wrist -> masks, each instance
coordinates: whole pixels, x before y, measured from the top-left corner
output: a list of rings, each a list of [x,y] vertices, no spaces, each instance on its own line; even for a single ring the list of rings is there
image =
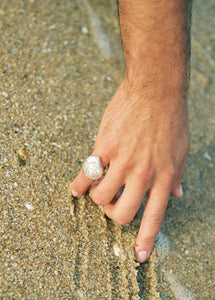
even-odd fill
[[[125,59],[126,65],[125,69],[124,80],[131,90],[138,92],[141,92],[144,88],[144,93],[149,93],[149,96],[156,95],[154,96],[169,97],[175,97],[179,96],[185,98],[186,89],[187,83],[187,67],[186,54],[182,52],[183,53],[175,53],[176,54],[169,55],[168,53],[162,54],[162,53],[154,55],[149,53],[148,55],[145,54],[143,58],[139,54],[135,57],[131,57],[127,56]]]

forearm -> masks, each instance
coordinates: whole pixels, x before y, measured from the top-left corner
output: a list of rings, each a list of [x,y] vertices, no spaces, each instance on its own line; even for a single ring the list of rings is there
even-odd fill
[[[188,56],[188,17],[189,1],[187,0],[134,0],[119,0],[119,8],[121,31],[121,36],[123,45],[125,64],[125,76],[132,88],[139,89],[143,88],[148,91],[150,97],[154,95],[163,99],[171,97],[179,97],[184,98],[186,87]]]

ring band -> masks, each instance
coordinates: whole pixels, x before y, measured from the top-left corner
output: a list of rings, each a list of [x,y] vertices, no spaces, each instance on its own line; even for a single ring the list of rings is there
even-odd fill
[[[96,180],[100,178],[103,175],[104,169],[101,158],[99,156],[91,155],[93,156],[89,156],[84,162],[82,166],[82,169],[85,176],[91,180]]]

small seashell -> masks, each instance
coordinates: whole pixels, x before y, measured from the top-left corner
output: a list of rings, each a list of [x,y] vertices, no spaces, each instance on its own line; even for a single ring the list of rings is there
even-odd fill
[[[34,206],[30,203],[25,203],[25,207],[29,210],[32,211],[34,210]]]
[[[116,245],[113,246],[114,254],[117,256],[119,256],[120,252],[120,248]]]
[[[82,27],[82,32],[86,34],[88,33],[88,28],[85,26]]]
[[[8,93],[6,91],[2,91],[4,92],[1,92],[1,95],[4,97],[8,97]]]
[[[100,157],[92,155],[93,156],[89,156],[84,162],[82,168],[85,175],[87,177],[90,179],[95,180],[100,178],[103,172],[103,167],[101,163]]]

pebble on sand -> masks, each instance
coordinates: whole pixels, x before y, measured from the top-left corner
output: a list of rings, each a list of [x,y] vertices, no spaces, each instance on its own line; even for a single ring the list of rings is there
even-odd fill
[[[82,27],[82,32],[86,34],[88,33],[88,28],[85,26]]]
[[[116,256],[119,256],[120,252],[120,248],[118,246],[114,245],[113,247],[114,253]]]
[[[25,203],[25,206],[29,211],[33,211],[34,210],[34,206],[30,203]]]

